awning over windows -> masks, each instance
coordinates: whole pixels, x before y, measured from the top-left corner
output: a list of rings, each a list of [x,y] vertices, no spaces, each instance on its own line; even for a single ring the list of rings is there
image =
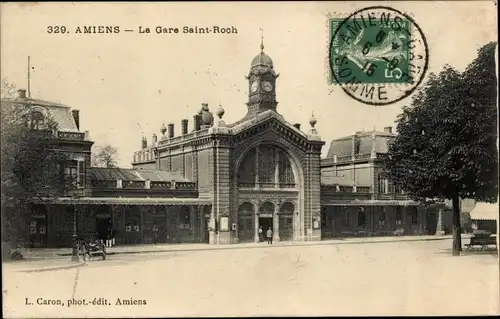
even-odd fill
[[[476,220],[497,220],[499,217],[499,207],[498,203],[493,204],[491,203],[477,202],[475,206],[471,211],[470,213],[471,217],[471,219]]]
[[[83,197],[79,198],[71,197],[62,197],[58,198],[53,198],[40,201],[40,203],[66,205],[107,205],[172,205],[211,205],[212,203],[209,199],[191,198],[131,198],[109,197]]]

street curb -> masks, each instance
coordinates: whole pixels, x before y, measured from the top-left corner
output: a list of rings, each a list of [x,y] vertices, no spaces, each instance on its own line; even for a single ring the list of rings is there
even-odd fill
[[[87,262],[79,262],[71,265],[54,267],[47,267],[31,269],[18,270],[18,272],[30,272],[28,273],[35,272],[41,272],[54,271],[63,270],[81,267],[87,264],[85,263]]]
[[[163,253],[188,252],[191,251],[203,251],[226,250],[260,248],[266,247],[271,248],[296,247],[316,246],[337,245],[349,245],[358,244],[381,243],[410,242],[418,242],[433,241],[446,240],[451,238],[443,237],[438,238],[418,239],[406,239],[386,241],[378,241],[350,242],[336,242],[328,243],[324,241],[315,243],[307,244],[300,243],[286,244],[281,244],[265,245],[263,242],[262,245],[248,246],[240,246],[237,244],[228,244],[222,247],[201,248],[171,249],[146,250],[138,251],[108,252],[107,251],[107,255],[127,255],[140,254]],[[71,253],[66,253],[64,254],[58,254],[58,256],[71,256]]]

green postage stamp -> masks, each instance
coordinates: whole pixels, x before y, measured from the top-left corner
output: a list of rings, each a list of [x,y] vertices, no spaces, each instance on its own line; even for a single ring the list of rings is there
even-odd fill
[[[359,101],[367,104],[382,105],[394,103],[403,99],[410,94],[421,82],[427,69],[428,59],[428,52],[425,37],[419,26],[410,16],[391,8],[378,6],[365,8],[348,15],[330,14],[328,22],[329,42],[328,58],[329,62],[329,83],[336,85],[340,85],[350,96]]]

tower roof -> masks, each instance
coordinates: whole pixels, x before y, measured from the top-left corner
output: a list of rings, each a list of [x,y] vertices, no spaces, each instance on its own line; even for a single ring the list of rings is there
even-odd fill
[[[262,50],[258,55],[254,57],[251,63],[251,68],[258,66],[261,66],[273,68],[273,62],[270,56],[265,53]]]
[[[262,31],[261,38],[261,43],[260,47],[261,51],[258,55],[254,57],[251,64],[251,68],[258,67],[262,67],[273,68],[273,62],[270,56],[265,53],[264,52],[263,30],[261,27],[261,33]]]

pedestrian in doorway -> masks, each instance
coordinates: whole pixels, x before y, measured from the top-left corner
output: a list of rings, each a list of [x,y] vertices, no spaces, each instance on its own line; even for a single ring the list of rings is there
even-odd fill
[[[266,233],[267,238],[268,242],[268,244],[272,244],[272,240],[273,232],[271,228],[272,227],[269,227]]]
[[[259,240],[261,242],[265,241],[264,240],[264,238],[263,229],[261,225],[258,230]]]

